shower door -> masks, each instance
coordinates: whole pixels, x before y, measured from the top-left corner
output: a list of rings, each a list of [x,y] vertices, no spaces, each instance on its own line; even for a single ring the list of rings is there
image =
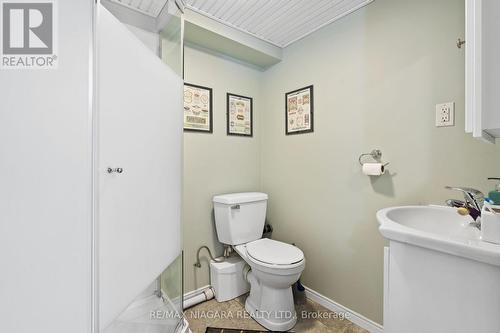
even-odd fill
[[[97,20],[98,60],[98,163],[96,174],[98,185],[98,253],[99,327],[101,332],[170,332],[169,323],[179,323],[179,316],[166,311],[164,297],[144,294],[166,268],[172,265],[181,254],[180,213],[181,209],[182,89],[182,79],[138,39],[104,7],[100,6]],[[165,311],[157,316],[151,310]]]

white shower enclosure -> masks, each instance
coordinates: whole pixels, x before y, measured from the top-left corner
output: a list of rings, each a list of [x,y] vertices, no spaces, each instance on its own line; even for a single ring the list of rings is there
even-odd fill
[[[53,4],[54,22],[52,26],[57,48],[57,68],[0,68],[0,232],[0,332],[19,333],[34,332],[49,333],[152,332],[165,333],[178,331],[181,326],[182,296],[181,278],[163,277],[163,284],[176,283],[177,299],[168,298],[167,286],[155,282],[167,268],[177,264],[177,275],[182,273],[180,216],[181,208],[182,126],[182,73],[167,65],[168,61],[138,39],[134,33],[97,1],[91,0],[46,0]],[[178,13],[171,18],[179,23],[177,31],[182,37],[182,19]],[[157,31],[159,49],[169,41],[160,41],[161,31]],[[164,310],[163,318],[158,319],[158,310]],[[165,25],[170,21],[167,15],[162,18]],[[170,317],[172,308],[177,316]]]

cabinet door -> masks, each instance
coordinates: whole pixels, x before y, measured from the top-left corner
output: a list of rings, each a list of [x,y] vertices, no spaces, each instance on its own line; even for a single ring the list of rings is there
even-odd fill
[[[494,143],[496,137],[500,137],[500,110],[497,91],[500,84],[500,64],[498,60],[500,56],[500,43],[496,34],[500,28],[500,22],[498,18],[500,14],[500,2],[496,1],[472,0],[466,0],[466,132],[472,133],[474,137],[480,138],[488,142]]]
[[[182,80],[104,8],[100,6],[98,20],[98,120],[98,142],[99,158],[97,172],[98,181],[99,285],[99,318],[101,330],[110,324],[142,290],[146,288],[180,253],[181,168],[182,120]]]
[[[483,130],[489,135],[496,138],[500,137],[500,104],[498,91],[500,86],[500,42],[499,38],[500,24],[500,1],[480,0],[482,8],[480,26],[481,30],[482,64],[482,114],[481,119]]]

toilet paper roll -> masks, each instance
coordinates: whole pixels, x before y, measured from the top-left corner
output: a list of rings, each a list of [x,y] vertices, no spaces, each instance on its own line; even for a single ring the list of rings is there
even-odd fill
[[[384,174],[385,172],[385,166],[381,163],[364,163],[362,169],[364,174],[370,176],[379,176]]]

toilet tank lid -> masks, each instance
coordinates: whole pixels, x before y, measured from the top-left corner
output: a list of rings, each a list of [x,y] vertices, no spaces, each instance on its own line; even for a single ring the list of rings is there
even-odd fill
[[[213,202],[218,203],[226,204],[230,205],[237,204],[252,202],[267,200],[268,199],[268,195],[264,193],[256,192],[244,192],[242,193],[235,193],[219,195],[213,197]]]

